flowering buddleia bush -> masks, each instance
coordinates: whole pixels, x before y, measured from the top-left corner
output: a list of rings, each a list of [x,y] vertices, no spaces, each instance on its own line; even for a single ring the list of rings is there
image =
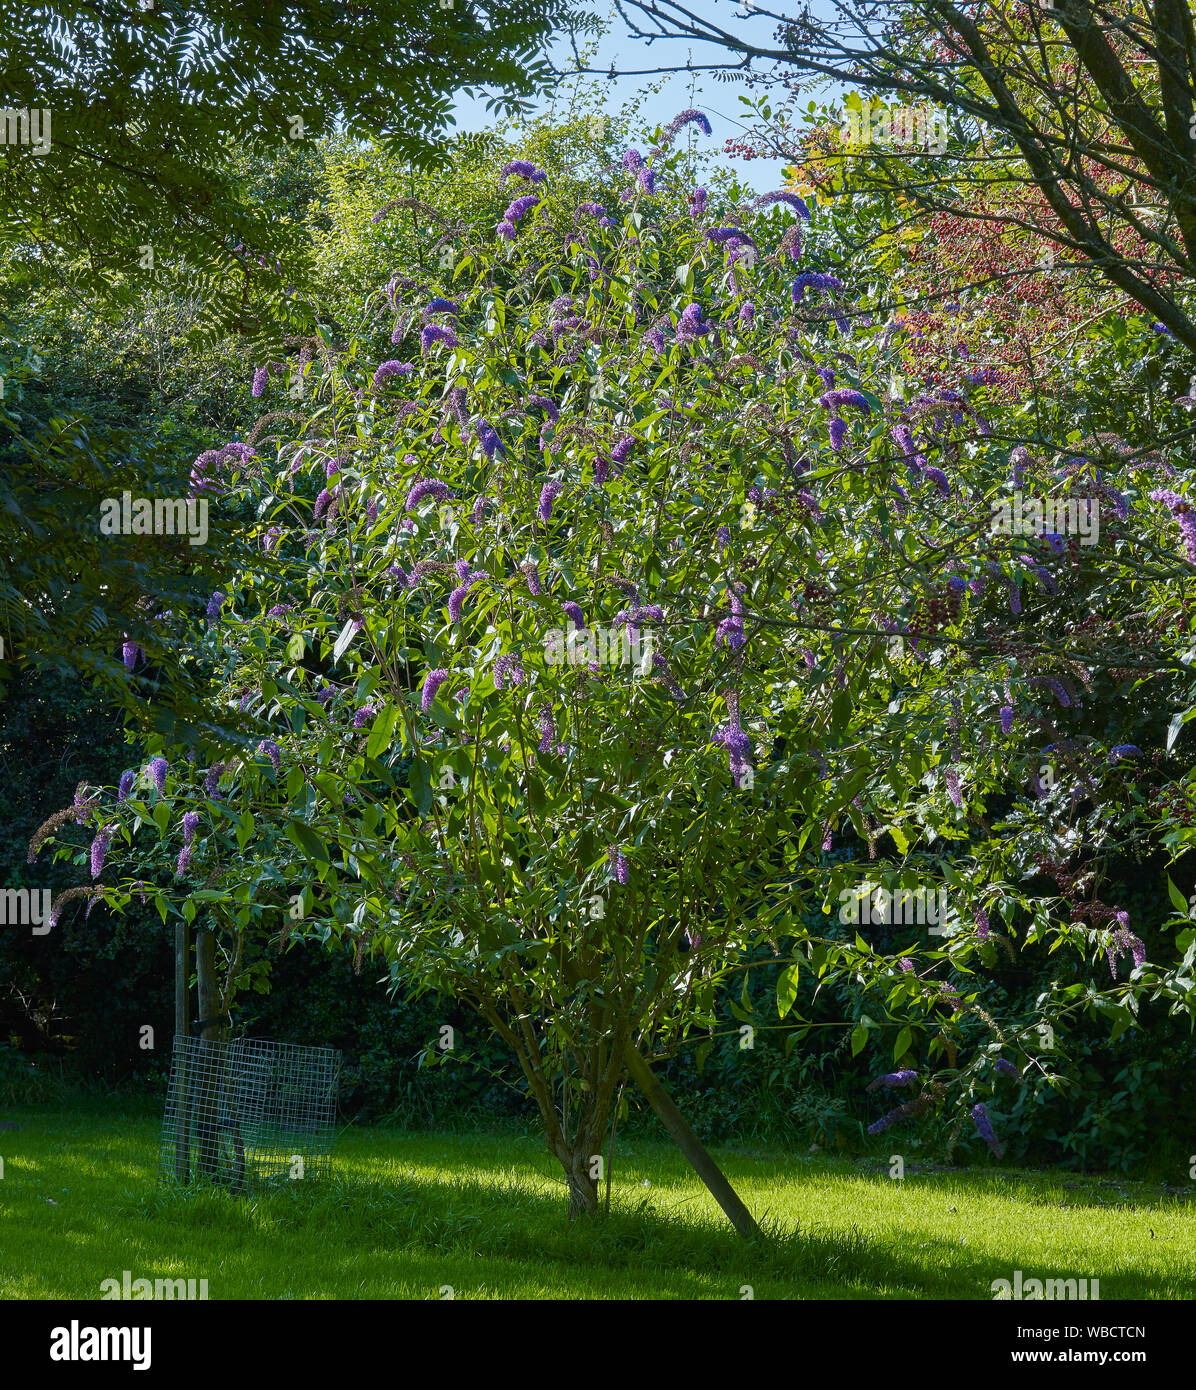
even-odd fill
[[[579,1210],[594,1207],[593,1167],[631,1046],[657,1057],[716,1027],[715,993],[754,945],[773,945],[780,1015],[796,1019],[803,971],[873,986],[870,1016],[844,1020],[855,1053],[871,1045],[905,1065],[885,1082],[918,1089],[874,1128],[948,1106],[994,1148],[1003,1087],[1058,1071],[1040,1036],[1079,1010],[1103,1012],[1123,1031],[1145,995],[1190,1006],[1192,940],[1143,942],[1119,904],[1103,904],[1075,865],[1152,839],[1151,796],[1185,781],[1166,722],[1194,699],[1185,664],[1192,577],[1181,493],[1149,496],[1168,460],[1010,447],[962,384],[901,400],[888,393],[898,361],[890,327],[861,321],[818,241],[817,218],[792,194],[736,210],[676,185],[661,147],[624,158],[621,206],[574,218],[539,168],[509,162],[491,221],[468,229],[450,284],[397,276],[370,306],[360,334],[338,349],[321,342],[324,372],[305,427],[273,446],[225,448],[198,481],[255,515],[261,566],[229,577],[185,640],[213,674],[213,703],[246,727],[242,748],[161,749],[115,793],[89,792],[76,816],[95,830],[90,896],[119,909],[135,891],[232,934],[309,935],[379,962],[393,980],[448,992],[477,1009],[516,1052]],[[1006,960],[1037,946],[1059,953],[1059,980],[1030,1017],[1000,1018],[986,1001],[984,980]],[[1100,516],[1098,541],[1000,521],[1030,495]],[[893,919],[892,906],[930,901],[944,910]]]

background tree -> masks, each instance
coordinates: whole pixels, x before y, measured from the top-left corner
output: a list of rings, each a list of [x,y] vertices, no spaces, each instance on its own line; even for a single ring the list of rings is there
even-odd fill
[[[304,285],[304,238],[273,201],[249,197],[231,151],[268,152],[335,131],[378,137],[405,160],[427,164],[450,123],[453,99],[459,91],[492,90],[495,110],[517,112],[548,83],[550,71],[540,52],[551,33],[574,17],[558,0],[486,5],[465,2],[420,4],[399,0],[363,6],[276,2],[247,11],[234,3],[191,5],[178,0],[131,0],[127,3],[25,5],[6,0],[0,11],[0,31],[7,36],[2,86],[12,110],[39,112],[49,111],[49,147],[43,154],[11,124],[0,168],[0,234],[8,257],[46,268],[90,299],[118,296],[145,274],[196,290],[211,329],[271,333],[283,297]]]
[[[58,290],[65,314],[80,304],[107,319],[137,313],[155,294],[180,313],[175,328],[214,343],[232,334],[265,348],[312,330],[309,245],[294,184],[255,177],[263,163],[285,166],[281,153],[333,131],[372,137],[413,166],[435,161],[457,92],[491,90],[496,111],[519,112],[550,78],[540,51],[550,34],[573,17],[558,0],[484,6],[471,2],[335,5],[300,3],[190,5],[179,0],[107,0],[100,4],[26,4],[0,3],[0,82],[6,105],[0,112],[0,245],[4,249],[6,300],[20,306],[0,323],[0,445],[6,465],[0,492],[0,631],[5,660],[71,668],[101,681],[146,719],[151,692],[160,720],[199,718],[156,617],[196,602],[195,578],[208,560],[227,569],[242,535],[239,519],[213,512],[213,531],[202,547],[158,536],[111,538],[98,531],[98,508],[105,498],[179,498],[185,490],[153,438],[61,394],[61,378],[42,379],[48,354],[22,334],[31,318],[22,301]],[[122,655],[130,654],[139,679],[136,689],[121,680]]]
[[[1190,7],[1179,0],[1153,5],[1060,0],[1048,5],[988,3],[960,7],[947,0],[831,0],[828,19],[752,5],[753,12],[777,20],[773,44],[765,46],[672,0],[628,0],[619,7],[637,37],[711,43],[739,56],[732,62],[694,65],[721,71],[757,72],[757,80],[784,86],[831,78],[865,94],[934,104],[952,117],[953,135],[946,159],[872,161],[861,182],[901,194],[926,221],[939,212],[1009,228],[1011,221],[1131,298],[1191,350],[1196,349],[1196,325],[1189,313],[1196,249],[1196,44]],[[790,124],[766,137],[774,153],[799,150]],[[774,65],[767,76],[752,67],[759,62]]]

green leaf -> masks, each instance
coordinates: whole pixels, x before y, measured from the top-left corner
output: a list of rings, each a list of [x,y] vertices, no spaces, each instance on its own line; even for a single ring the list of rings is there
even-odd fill
[[[853,703],[851,695],[846,691],[841,691],[836,694],[832,703],[830,726],[834,731],[839,732],[846,728],[851,718]]]
[[[859,1054],[866,1045],[868,1036],[868,1029],[861,1021],[853,1030],[851,1037],[851,1049],[853,1057]]]
[[[1166,743],[1166,750],[1170,752],[1182,727],[1193,718],[1196,717],[1196,705],[1183,712],[1178,713],[1171,719],[1168,729]]]
[[[1186,918],[1189,914],[1189,906],[1187,901],[1172,881],[1168,874],[1167,879],[1167,886],[1168,896],[1178,912]]]
[[[366,753],[367,758],[374,759],[390,748],[399,715],[398,705],[392,703],[386,706],[374,719],[368,741]]]
[[[433,789],[429,766],[423,759],[411,761],[408,771],[407,785],[413,796],[417,809],[421,815],[426,815],[432,805],[433,797]]]
[[[912,1044],[912,1033],[910,1027],[903,1027],[899,1033],[894,1048],[894,1061],[897,1061],[908,1052]]]
[[[355,620],[349,619],[345,624],[340,633],[334,646],[332,657],[334,663],[340,659],[352,641],[357,631],[357,625]]]
[[[330,862],[326,844],[308,826],[298,821],[289,821],[285,828],[286,835],[309,859],[321,866],[327,866]]]
[[[779,1017],[783,1019],[788,1015],[797,999],[799,966],[795,962],[781,972],[777,984],[777,1001]]]

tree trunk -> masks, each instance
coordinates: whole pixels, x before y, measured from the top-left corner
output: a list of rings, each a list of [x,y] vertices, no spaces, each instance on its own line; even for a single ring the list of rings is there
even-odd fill
[[[570,1221],[586,1216],[596,1215],[598,1211],[598,1184],[590,1175],[588,1160],[575,1158],[574,1166],[566,1175],[569,1196],[568,1213]]]
[[[753,1217],[687,1123],[634,1044],[628,1041],[624,1049],[624,1059],[629,1074],[643,1093],[664,1126],[710,1191],[738,1233],[746,1239],[759,1238],[760,1232]]]

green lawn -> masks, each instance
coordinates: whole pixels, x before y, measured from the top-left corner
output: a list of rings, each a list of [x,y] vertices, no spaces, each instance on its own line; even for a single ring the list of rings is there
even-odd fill
[[[1126,1181],[1007,1170],[910,1170],[897,1182],[884,1167],[754,1149],[719,1149],[715,1156],[772,1238],[749,1248],[730,1232],[715,1204],[675,1150],[663,1142],[629,1141],[617,1151],[611,1219],[569,1228],[554,1164],[535,1138],[492,1134],[453,1135],[350,1129],[337,1140],[334,1179],[291,1183],[280,1190],[239,1200],[223,1193],[169,1194],[154,1191],[159,1121],[94,1107],[11,1111],[21,1130],[0,1133],[0,1298],[97,1298],[105,1278],[207,1278],[210,1298],[439,1298],[447,1284],[459,1298],[740,1298],[744,1284],[759,1298],[989,1298],[996,1277],[1098,1278],[1101,1298],[1196,1298],[1196,1212],[1184,1195]]]

